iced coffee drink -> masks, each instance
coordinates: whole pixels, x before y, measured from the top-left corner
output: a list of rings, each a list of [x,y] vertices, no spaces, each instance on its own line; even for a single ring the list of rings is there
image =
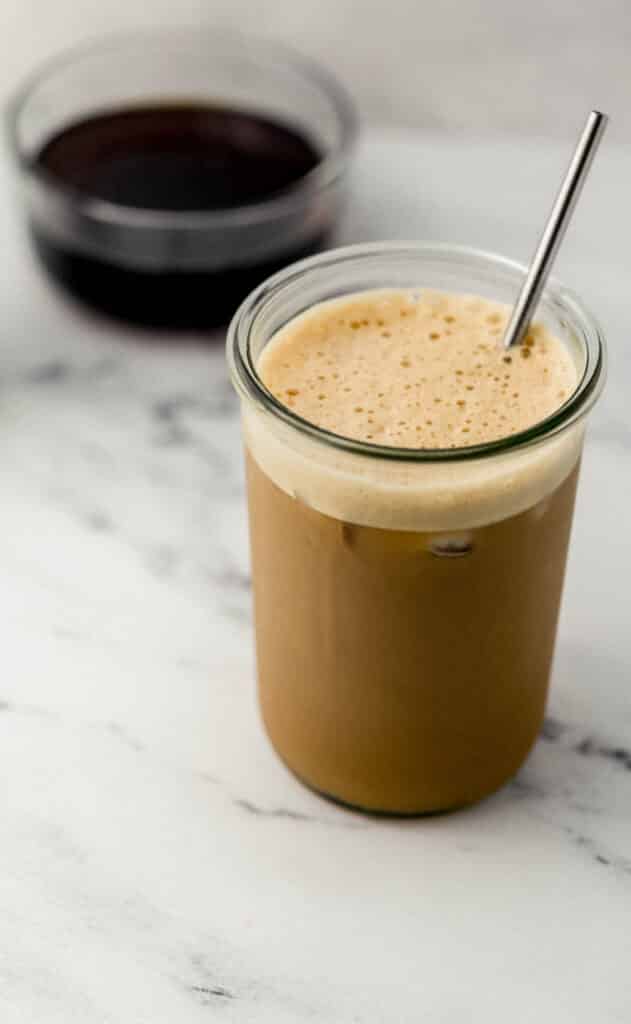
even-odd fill
[[[249,494],[259,690],[263,719],[272,743],[287,765],[310,786],[348,804],[377,812],[424,813],[462,806],[491,793],[517,771],[537,736],[544,714],[582,442],[585,398],[579,410],[570,411],[584,381],[586,355],[575,338],[562,338],[543,317],[517,350],[504,351],[499,344],[510,308],[491,294],[436,289],[436,273],[426,288],[420,260],[418,286],[374,287],[317,299],[276,327],[267,322],[265,342],[251,348],[253,387],[242,391]]]

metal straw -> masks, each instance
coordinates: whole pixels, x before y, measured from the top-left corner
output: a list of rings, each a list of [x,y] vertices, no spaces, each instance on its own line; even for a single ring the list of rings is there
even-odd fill
[[[606,114],[594,110],[590,112],[532,260],[502,341],[504,347],[508,348],[521,342],[528,328],[575,207],[608,121]]]

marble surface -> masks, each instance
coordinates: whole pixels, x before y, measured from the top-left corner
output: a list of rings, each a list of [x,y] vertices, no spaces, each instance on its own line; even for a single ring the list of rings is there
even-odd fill
[[[261,731],[254,700],[250,591],[237,405],[226,377],[221,337],[163,339],[119,328],[74,306],[39,274],[23,236],[5,156],[0,163],[0,229],[2,241],[0,372],[0,580],[2,663],[0,682],[0,1018],[4,1024],[196,1024],[208,1021],[345,1024],[490,1022],[625,1023],[631,1018],[631,731],[630,684],[631,470],[628,211],[631,150],[610,145],[595,169],[559,264],[562,276],[600,312],[613,352],[608,390],[593,418],[586,452],[548,719],[540,741],[518,778],[497,796],[466,812],[423,821],[389,822],[342,811],[303,789],[275,759]],[[567,155],[566,147],[507,140],[490,144],[372,135],[362,145],[344,238],[431,237],[474,243],[526,258]]]

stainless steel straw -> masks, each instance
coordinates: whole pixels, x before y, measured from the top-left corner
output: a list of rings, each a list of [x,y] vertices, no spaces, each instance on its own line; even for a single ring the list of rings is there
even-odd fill
[[[607,115],[595,110],[590,112],[532,260],[502,340],[503,346],[507,348],[521,342],[528,328],[575,207],[608,121]]]

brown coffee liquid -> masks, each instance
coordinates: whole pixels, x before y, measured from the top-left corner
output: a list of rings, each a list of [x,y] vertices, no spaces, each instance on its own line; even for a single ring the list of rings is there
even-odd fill
[[[361,809],[402,814],[427,813],[467,805],[493,792],[516,773],[536,739],[543,720],[578,473],[577,466],[556,491],[533,508],[495,524],[467,532],[466,542],[455,545],[452,535],[365,527],[323,515],[279,489],[249,456],[248,481],[255,604],[259,696],[266,729],[281,758],[305,782],[322,793]]]
[[[296,130],[268,118],[238,110],[202,105],[161,104],[102,114],[74,123],[47,141],[36,157],[36,166],[60,184],[82,196],[137,210],[225,212],[277,197],[316,167],[322,157],[313,144]],[[317,237],[296,251],[223,270],[145,271],[66,247],[35,225],[33,231],[39,255],[53,275],[78,296],[117,316],[158,326],[203,326],[226,321],[251,288],[277,269],[319,247],[325,239]]]

